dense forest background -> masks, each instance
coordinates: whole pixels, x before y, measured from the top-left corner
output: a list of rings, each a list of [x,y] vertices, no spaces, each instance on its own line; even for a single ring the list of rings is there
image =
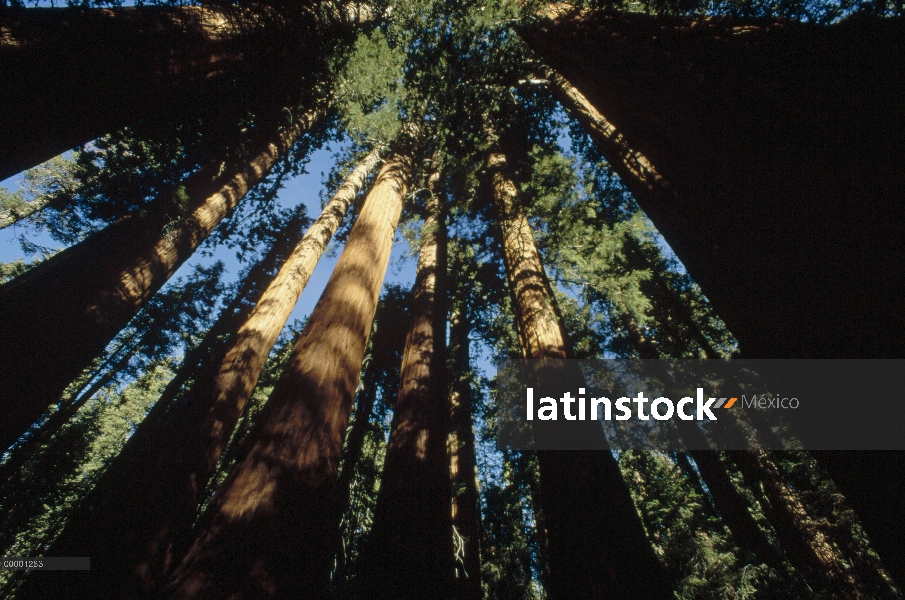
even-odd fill
[[[0,544],[4,556],[91,556],[92,571],[0,571],[0,596],[11,598],[403,598],[900,598],[905,577],[904,489],[900,453],[772,451],[776,431],[738,417],[754,441],[750,451],[723,451],[696,426],[678,425],[674,436],[704,450],[654,452],[624,434],[609,437],[610,451],[517,452],[497,446],[495,364],[506,358],[902,358],[900,189],[905,89],[905,30],[902,1],[686,0],[560,4],[506,1],[366,3],[261,2],[31,4],[0,0],[0,178],[0,226],[22,256],[0,264],[0,406]],[[732,227],[739,224],[797,240],[758,247]]]

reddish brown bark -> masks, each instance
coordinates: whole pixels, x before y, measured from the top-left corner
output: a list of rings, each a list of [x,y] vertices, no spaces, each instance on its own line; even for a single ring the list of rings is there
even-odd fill
[[[293,251],[306,219],[298,212],[280,233],[264,258],[250,270],[239,290],[198,345],[187,353],[179,370],[149,413],[93,489],[70,518],[49,554],[59,556],[92,556],[92,569],[88,572],[60,571],[47,572],[47,577],[29,578],[24,589],[17,592],[21,598],[84,598],[117,600],[137,597],[155,573],[146,572],[140,577],[134,566],[145,558],[145,552],[155,536],[161,536],[160,523],[168,520],[173,529],[164,533],[171,539],[182,540],[189,533],[196,506],[189,507],[189,516],[179,513],[185,502],[185,487],[179,479],[187,469],[180,459],[190,462],[191,439],[205,415],[204,394],[238,329],[251,313],[252,308],[281,265]]]
[[[547,590],[550,598],[651,598],[665,596],[664,579],[626,485],[611,453],[606,451],[540,451],[538,455],[541,480],[539,522],[544,522],[548,541],[550,568]],[[555,306],[555,301],[535,245],[531,228],[518,201],[517,189],[508,172],[507,155],[493,150],[488,158],[499,222],[505,266],[523,353],[526,359],[567,359],[572,357]],[[577,388],[584,379],[579,370],[569,371],[568,376]],[[593,423],[586,435],[602,436],[602,432]],[[559,371],[573,368],[566,360]],[[640,572],[646,575],[641,580],[635,575]],[[597,437],[598,443],[606,444],[602,437]]]
[[[413,161],[410,154],[397,152],[389,159],[376,180],[326,288],[294,348],[285,369],[251,435],[248,452],[216,493],[209,525],[202,530],[176,574],[167,594],[175,598],[245,598],[311,596],[326,595],[335,536],[332,502],[342,445],[360,370]]]
[[[5,383],[0,402],[5,417],[0,423],[0,446],[6,448],[58,397],[67,384],[73,380],[163,285],[219,223],[303,133],[324,117],[325,109],[319,106],[298,119],[294,125],[261,144],[248,159],[218,175],[216,168],[203,168],[188,178],[182,190],[187,198],[183,204],[177,191],[158,197],[146,215],[130,215],[57,255],[0,289],[0,305],[6,325],[0,331],[0,377]]]
[[[449,509],[450,489],[446,444],[449,428],[449,401],[445,393],[446,251],[446,229],[438,198],[431,184],[432,195],[422,232],[422,240],[413,292],[411,315],[400,374],[400,388],[394,407],[393,420],[373,523],[369,538],[361,584],[367,598],[418,598],[428,596],[447,599],[451,592],[453,549]],[[438,176],[434,174],[431,179],[434,185]]]
[[[830,594],[835,598],[850,600],[859,600],[874,596],[860,589],[853,570],[840,559],[825,528],[826,524],[816,522],[811,518],[796,492],[785,483],[777,465],[767,452],[759,450],[734,453],[736,463],[748,482],[759,487],[764,499],[762,506],[779,539],[794,565],[800,570],[812,589]],[[889,590],[888,598],[900,597],[896,591]]]

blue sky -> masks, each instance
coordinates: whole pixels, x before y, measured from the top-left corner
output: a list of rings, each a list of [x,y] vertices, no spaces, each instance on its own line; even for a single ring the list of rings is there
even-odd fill
[[[312,153],[306,172],[286,182],[277,199],[280,205],[286,207],[294,206],[300,202],[305,204],[312,219],[321,213],[320,195],[324,188],[323,181],[335,162],[334,153],[329,147]],[[339,251],[326,253],[318,265],[289,320],[302,319],[309,315],[321,294],[338,259]],[[28,238],[39,245],[57,249],[60,245],[43,233],[35,234],[21,227],[12,226],[0,231],[0,262],[9,262],[21,258],[30,259],[24,256],[18,242],[19,235],[25,232]],[[407,285],[414,281],[415,263],[413,259],[406,260],[408,247],[398,234],[385,281]],[[233,281],[242,267],[236,259],[232,250],[220,247],[210,259],[196,254],[177,271],[176,277],[188,275],[195,264],[208,264],[221,259],[226,264],[226,280]],[[19,188],[18,175],[0,183],[11,191]]]

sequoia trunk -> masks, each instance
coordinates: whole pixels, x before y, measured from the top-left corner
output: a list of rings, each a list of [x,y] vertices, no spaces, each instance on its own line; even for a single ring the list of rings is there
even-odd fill
[[[198,123],[234,125],[248,114],[279,114],[281,107],[297,103],[299,82],[319,68],[323,57],[328,56],[332,24],[351,24],[374,18],[368,11],[338,10],[328,18],[329,11],[287,7],[279,13],[258,8],[206,4],[202,6],[167,7],[69,8],[4,8],[0,20],[0,64],[4,93],[0,99],[0,180],[124,126],[140,125],[142,132],[174,131],[177,123],[194,126]],[[204,129],[208,134],[218,128],[213,125]]]
[[[205,412],[198,410],[198,398],[188,381],[209,381],[225,354],[228,345],[280,265],[293,250],[293,240],[300,236],[304,221],[298,213],[283,229],[264,258],[250,270],[239,290],[198,345],[186,353],[182,365],[157,402],[93,489],[70,518],[50,551],[57,556],[92,556],[91,572],[52,571],[45,577],[27,579],[25,589],[19,592],[20,598],[85,598],[117,600],[136,597],[151,573],[139,574],[134,568],[156,531],[153,515],[172,516],[171,507],[161,505],[163,499],[173,496],[179,482],[172,473],[156,468],[183,451],[185,422],[197,424]]]
[[[161,287],[247,193],[292,146],[301,134],[323,118],[326,109],[316,108],[296,121],[295,125],[260,146],[253,156],[219,176],[214,168],[203,168],[188,178],[183,188],[158,198],[146,215],[129,215],[82,242],[58,254],[0,289],[0,307],[7,325],[0,330],[0,377],[5,383],[0,407],[5,412],[0,431],[0,447],[7,448],[58,396]],[[180,198],[182,191],[188,197],[183,208]]]
[[[520,30],[525,40],[557,73],[544,69],[562,103],[584,125],[598,147],[702,289],[738,341],[745,358],[900,358],[905,334],[903,280],[905,217],[899,198],[905,185],[905,144],[905,96],[900,92],[905,76],[905,20],[856,18],[829,27],[774,19],[666,18],[575,10]],[[897,516],[905,510],[905,484],[899,451],[823,454],[824,465],[858,513],[875,547],[900,585],[905,579],[905,528]]]
[[[334,540],[333,496],[345,432],[366,346],[413,163],[411,154],[398,152],[388,160],[374,184],[333,273],[288,360],[283,373],[250,436],[248,451],[215,495],[210,524],[199,534],[166,593],[176,598],[243,598],[317,596],[327,591]]]
[[[368,598],[451,597],[453,546],[449,511],[450,489],[446,444],[449,428],[449,407],[444,384],[445,360],[446,230],[438,196],[431,185],[431,198],[422,231],[422,241],[413,292],[413,302],[400,375],[400,389],[394,406],[393,421],[373,524],[369,537],[362,584]],[[438,175],[431,176],[431,184],[435,184]]]
[[[611,453],[606,451],[542,451],[538,453],[541,481],[541,507],[549,547],[550,575],[548,589],[551,598],[620,598],[659,597],[665,595],[662,573],[621,473]],[[528,359],[569,359],[571,355],[555,305],[555,301],[540,259],[527,218],[518,203],[517,188],[509,175],[506,155],[495,150],[488,156],[488,166],[491,172],[495,206],[498,214],[504,259],[523,355]],[[581,372],[570,373],[576,387],[581,385]],[[593,435],[604,435],[595,425]],[[643,578],[636,577],[636,573],[645,573]]]

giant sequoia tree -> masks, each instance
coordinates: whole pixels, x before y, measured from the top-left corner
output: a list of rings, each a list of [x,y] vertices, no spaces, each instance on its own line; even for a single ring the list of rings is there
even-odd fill
[[[0,376],[2,506],[9,508],[5,553],[93,556],[91,577],[64,571],[4,575],[3,589],[24,598],[422,598],[901,597],[903,529],[896,516],[905,498],[898,453],[719,452],[643,450],[639,431],[576,429],[575,446],[594,450],[524,452],[495,448],[498,390],[482,366],[508,357],[548,360],[531,373],[540,388],[557,375],[584,382],[573,358],[898,358],[902,352],[902,211],[898,209],[905,135],[905,28],[900,4],[833,2],[597,2],[590,6],[413,0],[392,6],[278,1],[190,6],[41,8],[0,6],[0,65],[9,91],[0,103],[0,178],[81,146],[28,174],[24,189],[3,194],[0,224],[47,232],[68,248],[30,263],[2,264]],[[328,140],[342,146],[328,180],[335,193],[303,237],[304,212],[278,213],[281,183],[302,170],[307,150]],[[213,323],[224,267],[197,267],[187,284],[168,280],[202,251],[220,255],[235,247],[241,260],[258,255]],[[288,316],[333,236],[342,250],[324,291],[302,327],[286,331]],[[418,254],[412,290],[381,293],[395,241],[401,235]],[[680,423],[670,436],[697,449],[712,442],[694,423]],[[761,444],[778,435],[754,419],[734,425]]]

